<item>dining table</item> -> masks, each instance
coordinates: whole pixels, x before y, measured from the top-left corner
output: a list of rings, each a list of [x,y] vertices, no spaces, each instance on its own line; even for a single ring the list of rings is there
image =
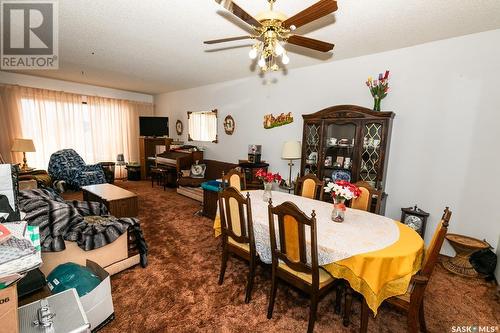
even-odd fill
[[[411,277],[420,270],[424,254],[424,242],[418,233],[406,225],[390,218],[364,211],[348,208],[345,213],[345,220],[341,223],[332,221],[331,215],[334,204],[278,191],[272,191],[272,205],[276,206],[286,201],[292,202],[308,216],[314,211],[316,215],[318,258],[318,264],[335,278],[347,280],[350,286],[364,297],[369,308],[376,314],[381,303],[387,298],[406,293],[410,284]],[[268,264],[272,262],[271,251],[268,209],[269,203],[264,201],[262,190],[247,191],[250,195],[253,226],[256,250],[261,261]],[[214,224],[215,237],[221,235],[221,222],[218,209]],[[310,233],[306,231],[306,241],[310,243]],[[307,254],[310,262],[310,245]]]

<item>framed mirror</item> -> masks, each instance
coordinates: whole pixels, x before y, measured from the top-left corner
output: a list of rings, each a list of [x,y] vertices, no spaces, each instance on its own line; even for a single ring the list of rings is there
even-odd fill
[[[187,112],[188,118],[188,141],[195,141],[210,142],[217,143],[217,110],[213,110],[211,111]]]

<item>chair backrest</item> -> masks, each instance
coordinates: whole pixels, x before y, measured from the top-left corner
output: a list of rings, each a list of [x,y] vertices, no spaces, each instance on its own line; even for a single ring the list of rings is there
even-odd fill
[[[50,157],[48,168],[48,173],[55,178],[60,179],[71,174],[69,169],[75,168],[80,169],[84,168],[86,164],[81,157],[75,150],[71,149],[65,149],[54,152]]]
[[[244,244],[250,244],[251,251],[255,248],[252,219],[250,195],[247,191],[246,199],[235,187],[228,187],[218,193],[219,208],[221,223],[221,229],[223,237],[232,237],[236,242]]]
[[[314,209],[310,218],[293,203],[288,201],[273,208],[271,200],[268,208],[269,216],[269,224],[273,265],[277,265],[279,260],[292,269],[296,271],[311,274],[313,285],[319,286],[319,273],[317,249],[316,215]],[[310,230],[310,244],[311,264],[307,261],[306,225]],[[277,222],[279,234],[279,247],[276,239],[275,218],[275,214],[277,217]]]
[[[313,174],[307,174],[297,180],[295,191],[295,194],[301,196],[306,197],[311,199],[322,200],[324,191],[324,181],[322,181]]]
[[[233,187],[241,191],[246,189],[246,179],[244,174],[235,169],[231,169],[226,175],[223,171],[222,174],[222,178],[223,188],[232,187]]]
[[[351,208],[370,212],[372,206],[373,198],[376,197],[376,205],[374,213],[378,214],[380,210],[380,207],[382,192],[378,190],[371,186],[368,182],[364,181],[359,181],[354,184],[361,190],[361,195],[357,198],[351,200],[350,206]]]
[[[446,207],[442,216],[441,220],[434,233],[433,237],[429,246],[425,254],[424,261],[422,267],[421,274],[427,277],[430,277],[433,271],[438,258],[438,256],[448,230],[449,223],[452,213],[449,209],[449,207]]]

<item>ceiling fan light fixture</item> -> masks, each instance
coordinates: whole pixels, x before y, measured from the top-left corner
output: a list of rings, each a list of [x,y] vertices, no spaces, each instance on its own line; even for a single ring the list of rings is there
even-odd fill
[[[286,65],[290,63],[290,59],[287,55],[286,52],[285,54],[283,54],[282,58],[282,62],[285,66]]]
[[[281,65],[286,66],[291,61],[284,47],[285,43],[291,44],[322,52],[329,52],[334,48],[334,44],[290,33],[298,28],[321,18],[329,14],[334,12],[338,9],[336,0],[317,0],[317,2],[298,13],[290,17],[274,10],[274,5],[277,0],[267,0],[269,4],[269,10],[262,12],[255,18],[245,11],[232,0],[214,0],[219,4],[253,29],[253,33],[249,35],[205,41],[204,44],[212,44],[247,39],[257,40],[248,53],[250,59],[254,60],[263,72],[270,70],[274,71],[278,71]]]
[[[264,57],[265,56],[261,56],[258,62],[258,64],[261,68],[262,69],[268,66],[266,66],[266,61]]]
[[[257,49],[254,45],[249,52],[249,58],[253,60],[257,58],[258,54]]]
[[[276,40],[275,43],[274,51],[277,56],[282,56],[280,55],[284,54],[285,50],[279,41]]]

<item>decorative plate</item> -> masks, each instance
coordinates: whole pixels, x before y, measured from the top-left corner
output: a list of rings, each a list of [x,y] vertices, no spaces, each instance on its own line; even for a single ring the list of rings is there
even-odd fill
[[[347,181],[350,182],[351,180],[351,174],[349,171],[345,170],[334,170],[332,173],[331,177],[333,182],[335,182],[341,180]]]
[[[229,115],[225,117],[223,124],[225,132],[228,135],[232,135],[235,129],[235,122],[232,116]]]
[[[177,120],[176,123],[176,132],[178,136],[182,135],[183,131],[183,125],[181,121],[182,120]]]

